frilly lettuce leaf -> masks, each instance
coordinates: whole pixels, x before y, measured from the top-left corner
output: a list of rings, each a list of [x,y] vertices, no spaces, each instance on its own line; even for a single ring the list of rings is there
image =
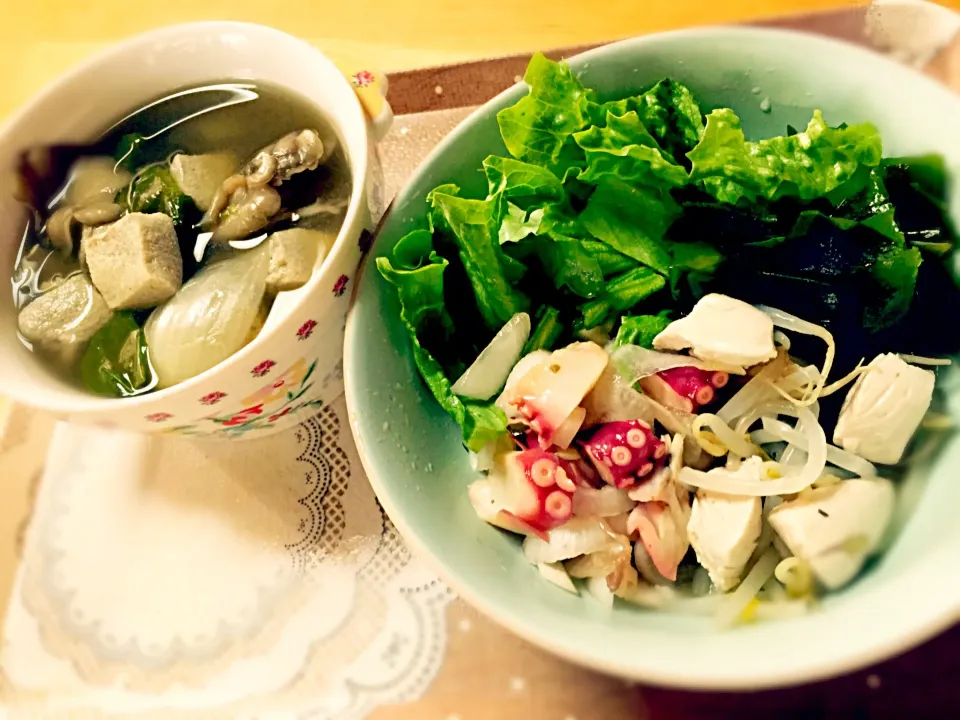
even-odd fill
[[[668,312],[664,311],[654,315],[626,315],[621,318],[621,324],[614,341],[614,346],[627,345],[635,345],[646,348],[651,348],[653,339],[669,325],[670,321]]]
[[[609,113],[622,116],[629,112],[636,112],[643,125],[661,147],[679,163],[686,163],[686,153],[693,149],[700,140],[704,129],[702,113],[697,102],[687,87],[668,78],[659,82],[649,90],[639,95],[592,106],[591,117],[596,125],[604,124]]]
[[[543,207],[528,212],[512,203],[508,203],[499,230],[499,243],[502,245],[506,243],[516,243],[529,236],[537,233],[539,229],[544,212]]]
[[[529,309],[529,299],[513,285],[525,271],[524,266],[501,252],[499,238],[502,219],[502,200],[499,196],[483,200],[471,200],[452,194],[450,186],[444,186],[443,191],[439,188],[430,193],[427,199],[432,207],[433,224],[449,235],[455,244],[474,293],[479,311],[487,327],[492,330],[501,328],[515,313]]]
[[[668,193],[652,187],[633,187],[615,177],[608,176],[601,180],[579,219],[589,233],[615,250],[663,274],[668,274],[672,264],[671,256],[664,242],[664,237],[670,225],[679,214],[680,208]]]
[[[463,441],[469,449],[476,451],[505,432],[507,420],[503,412],[490,404],[462,400],[452,392],[452,385],[440,364],[425,346],[430,322],[438,322],[447,332],[452,331],[450,320],[445,308],[443,278],[448,262],[434,251],[430,231],[416,230],[400,240],[389,257],[377,258],[377,267],[382,276],[396,288],[400,302],[400,315],[411,339],[415,363],[425,383],[444,410],[451,415],[461,428]]]
[[[556,201],[564,198],[564,188],[560,179],[546,168],[511,158],[488,156],[483,162],[483,169],[488,182],[488,197],[500,196],[514,200],[529,199],[539,201]]]
[[[537,230],[538,238],[536,253],[557,290],[565,287],[578,296],[589,299],[598,295],[603,290],[604,274],[596,257],[588,251],[583,238],[588,234],[579,222],[570,206],[564,203],[554,203],[542,207],[543,213]]]
[[[591,103],[588,92],[565,63],[552,62],[538,52],[532,57],[523,79],[530,87],[529,94],[512,106],[501,110],[497,116],[502,138],[510,154],[516,159],[544,166],[562,177],[568,169],[581,166],[583,153],[573,140],[573,133],[583,129],[590,123],[589,111]]]
[[[687,171],[675,162],[671,156],[663,151],[644,125],[636,112],[630,111],[620,117],[608,111],[604,127],[596,125],[586,130],[574,134],[574,141],[586,152],[586,169],[578,176],[581,181],[594,184],[607,176],[614,176],[631,184],[651,185],[658,187],[679,187],[685,184],[688,178]]]
[[[639,266],[613,278],[607,283],[603,293],[597,298],[581,305],[580,325],[582,329],[591,329],[615,318],[616,315],[637,305],[665,287],[666,281],[664,277],[648,267]]]
[[[729,109],[719,109],[709,113],[701,142],[687,155],[692,164],[691,180],[700,183],[708,193],[720,201],[732,204],[745,200],[751,203],[783,197],[797,197],[803,200],[811,200],[825,196],[852,178],[861,165],[871,167],[880,164],[882,152],[881,142],[877,129],[870,123],[834,128],[826,124],[819,110],[815,112],[805,131],[789,136],[783,136],[752,142],[746,140],[738,117]]]

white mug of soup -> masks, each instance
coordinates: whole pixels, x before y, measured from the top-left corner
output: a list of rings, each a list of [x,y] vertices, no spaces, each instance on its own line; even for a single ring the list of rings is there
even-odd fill
[[[365,71],[348,80],[325,56],[305,42],[273,29],[244,23],[216,22],[176,26],[145,34],[107,49],[43,90],[0,130],[0,274],[13,282],[0,301],[0,392],[69,420],[146,432],[252,438],[302,421],[341,392],[343,327],[355,277],[383,204],[383,180],[375,147],[393,117],[382,97],[373,102],[366,86],[376,79]]]

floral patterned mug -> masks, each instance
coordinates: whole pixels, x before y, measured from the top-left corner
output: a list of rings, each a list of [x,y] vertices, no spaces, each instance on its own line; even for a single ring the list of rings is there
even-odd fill
[[[355,275],[372,238],[372,227],[384,208],[383,179],[376,148],[392,122],[384,78],[365,70],[346,78],[328,58],[305,42],[269,27],[234,22],[202,22],[171,27],[141,35],[107,49],[44,89],[0,131],[0,168],[10,168],[24,147],[85,142],[124,113],[175,88],[228,78],[268,82],[291,89],[315,103],[331,121],[344,144],[353,180],[350,204],[336,242],[306,287],[279,295],[263,329],[249,345],[215,367],[172,388],[128,399],[97,398],[53,375],[20,344],[15,334],[15,310],[9,292],[0,301],[0,390],[21,402],[46,409],[65,419],[145,432],[242,437],[274,431],[296,424],[341,393],[343,328]],[[10,188],[0,185],[0,276],[10,277],[26,216],[11,198]]]

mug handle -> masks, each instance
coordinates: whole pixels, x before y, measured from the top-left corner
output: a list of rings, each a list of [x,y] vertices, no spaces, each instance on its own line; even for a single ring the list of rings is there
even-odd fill
[[[388,87],[388,80],[386,74],[367,70],[360,70],[346,74],[369,120],[374,140],[378,142],[384,138],[390,129],[394,117],[392,109],[386,98]]]

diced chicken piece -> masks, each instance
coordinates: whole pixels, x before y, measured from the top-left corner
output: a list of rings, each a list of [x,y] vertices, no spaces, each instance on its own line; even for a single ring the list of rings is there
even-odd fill
[[[767,315],[747,303],[719,294],[708,294],[697,302],[690,314],[669,324],[653,341],[654,349],[678,351],[690,348],[691,355],[705,361],[714,361],[731,366],[750,367],[770,360],[777,355],[773,340],[773,322]]]
[[[908,443],[919,426],[931,403],[935,380],[935,373],[908,364],[896,354],[881,354],[874,359],[850,390],[845,400],[834,431],[834,443],[874,463],[893,464],[899,462]]]
[[[335,240],[335,236],[322,231],[302,228],[293,228],[275,233],[269,237],[270,251],[270,262],[267,280],[267,292],[274,295],[280,292],[294,290],[303,286],[308,282],[316,265],[324,258]]]
[[[688,530],[690,542],[697,555],[698,561],[708,572],[713,584],[723,592],[731,591],[739,584],[745,566],[756,547],[762,524],[761,501],[759,497],[734,496],[700,490],[694,500]]]
[[[214,196],[225,180],[236,172],[240,164],[236,156],[230,153],[213,153],[199,155],[177,154],[170,163],[171,174],[183,193],[189,196],[200,210],[205,212],[209,209]]]
[[[895,498],[894,488],[888,480],[874,477],[845,480],[837,484],[803,492],[794,500],[783,503],[770,512],[769,522],[792,553],[809,564],[817,578],[829,589],[836,589],[846,584],[858,573],[867,557],[876,549],[892,516]]]
[[[82,241],[83,257],[94,284],[112,309],[146,308],[160,304],[175,294],[182,284],[182,261],[176,233],[171,218],[161,213],[133,213],[125,216],[118,221],[95,232],[85,234]]]
[[[18,319],[19,330],[25,339],[47,350],[67,357],[73,352],[79,352],[95,333],[110,320],[112,313],[103,298],[85,274],[78,273],[61,282],[34,300],[20,311]]]

